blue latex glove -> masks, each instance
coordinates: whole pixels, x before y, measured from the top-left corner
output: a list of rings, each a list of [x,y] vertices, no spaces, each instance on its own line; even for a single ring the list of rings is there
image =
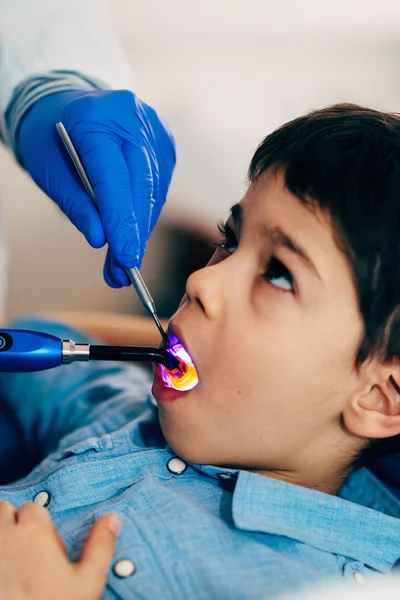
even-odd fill
[[[128,91],[71,90],[53,93],[37,101],[24,117],[18,131],[17,146],[23,165],[40,188],[55,201],[66,215],[83,234],[91,246],[99,248],[107,242],[109,246],[104,268],[104,278],[112,288],[130,284],[125,272],[124,267],[140,267],[148,238],[159,216],[165,200],[175,164],[175,147],[172,135],[153,109]],[[83,186],[56,130],[56,124],[59,120],[63,122],[82,161],[94,190],[99,209],[94,207]]]

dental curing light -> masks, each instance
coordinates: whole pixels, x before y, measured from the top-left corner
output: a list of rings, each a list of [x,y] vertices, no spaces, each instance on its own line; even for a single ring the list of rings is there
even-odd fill
[[[171,378],[177,378],[177,381],[185,376],[185,369],[184,358],[169,349],[149,347],[94,345],[86,343],[76,343],[71,340],[58,338],[52,335],[36,331],[6,329],[0,331],[0,372],[30,372],[46,370],[65,364],[69,364],[78,361],[94,361],[153,362],[158,363],[169,373]]]

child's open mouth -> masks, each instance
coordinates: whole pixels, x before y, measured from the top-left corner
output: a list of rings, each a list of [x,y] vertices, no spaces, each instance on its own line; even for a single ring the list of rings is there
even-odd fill
[[[170,344],[168,350],[173,355],[181,361],[181,370],[177,369],[171,370],[160,364],[161,378],[165,386],[180,391],[188,391],[194,388],[197,384],[199,380],[195,366],[191,357],[184,347],[182,343],[170,327],[168,330],[168,335]]]

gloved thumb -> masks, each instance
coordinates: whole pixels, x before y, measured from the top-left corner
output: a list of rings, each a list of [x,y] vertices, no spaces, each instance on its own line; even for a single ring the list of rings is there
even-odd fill
[[[94,595],[98,594],[100,596],[106,583],[108,569],[114,553],[116,538],[121,525],[121,518],[117,515],[111,514],[102,517],[95,523],[91,530],[76,567],[83,579],[82,585],[86,589],[91,589]]]

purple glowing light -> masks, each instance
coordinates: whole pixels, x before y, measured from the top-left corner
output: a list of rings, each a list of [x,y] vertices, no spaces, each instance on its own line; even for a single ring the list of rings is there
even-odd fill
[[[187,391],[194,388],[197,384],[199,380],[198,379],[197,373],[192,359],[177,337],[171,334],[169,336],[170,344],[168,352],[180,359],[186,364],[188,368],[187,372],[180,377],[174,377],[172,374],[164,365],[160,365],[161,373],[161,378],[166,386],[181,391]]]

